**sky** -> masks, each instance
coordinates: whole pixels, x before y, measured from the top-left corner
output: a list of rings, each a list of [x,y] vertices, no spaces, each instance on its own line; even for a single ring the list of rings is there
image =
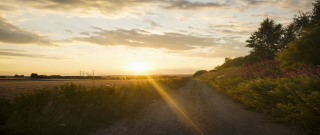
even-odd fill
[[[311,11],[314,0],[0,0],[0,75],[24,75],[28,76],[32,73],[37,73],[43,75],[79,75],[79,71],[90,72],[95,69],[95,75],[121,75],[142,74],[142,72],[149,74],[192,74],[199,70],[210,70],[223,63],[225,56],[231,58],[248,55],[250,49],[245,47],[246,41],[266,17],[273,18],[284,26],[292,22],[293,15],[303,12]]]

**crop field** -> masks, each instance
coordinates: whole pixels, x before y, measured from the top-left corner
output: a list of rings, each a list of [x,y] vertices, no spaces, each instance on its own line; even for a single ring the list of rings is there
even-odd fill
[[[1,91],[6,97],[0,96],[0,132],[6,134],[46,134],[50,135],[55,134],[86,134],[101,127],[105,127],[138,111],[155,100],[162,98],[158,91],[165,91],[169,93],[185,85],[189,78],[176,77],[178,78],[131,80],[95,80],[93,85],[93,80],[61,80],[17,81],[0,81]],[[24,93],[20,94],[15,95],[15,93]]]
[[[29,93],[33,93],[34,90],[40,90],[47,87],[53,87],[55,86],[73,82],[75,85],[81,84],[85,86],[89,87],[93,85],[93,81],[91,80],[70,80],[67,79],[63,80],[39,80],[35,81],[29,80],[0,80],[0,97],[5,97],[11,99],[12,99],[15,93],[25,93],[23,94]],[[146,81],[146,79],[142,79],[138,80],[94,80],[94,84],[95,86],[108,85],[113,85],[127,84],[131,82],[136,83],[144,81]]]

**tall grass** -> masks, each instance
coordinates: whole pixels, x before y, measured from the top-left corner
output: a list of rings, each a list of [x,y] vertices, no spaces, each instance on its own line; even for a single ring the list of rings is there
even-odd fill
[[[72,83],[62,85],[51,88],[46,88],[40,91],[36,91],[32,94],[16,94],[14,100],[9,100],[4,98],[0,98],[0,132],[4,134],[9,134],[13,133],[18,134],[84,134],[100,127],[109,125],[122,118],[129,116],[153,101],[161,98],[153,85],[160,85],[168,92],[172,91],[185,85],[187,78],[173,78],[171,79],[158,79],[150,81],[145,81],[134,83],[119,85],[113,85],[86,87],[83,85],[76,85]]]
[[[249,65],[224,69],[214,72],[207,72],[198,78],[206,82],[217,89],[218,91],[226,93],[236,100],[244,103],[249,107],[265,112],[272,119],[276,121],[293,123],[301,126],[309,130],[314,133],[320,133],[320,66],[315,66],[302,64],[297,68],[285,71],[280,69],[281,61],[275,61],[265,60]]]

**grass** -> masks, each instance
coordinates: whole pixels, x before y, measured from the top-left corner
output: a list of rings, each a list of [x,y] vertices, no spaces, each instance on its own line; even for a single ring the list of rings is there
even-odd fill
[[[301,64],[299,68],[292,69],[289,71],[284,71],[280,69],[281,61],[269,61],[267,60],[244,66],[227,68],[214,72],[208,72],[197,78],[206,82],[217,90],[227,94],[234,99],[245,104],[250,108],[261,111],[268,115],[274,121],[279,122],[292,123],[306,129],[312,134],[320,134],[320,66],[316,66]]]
[[[77,85],[70,83],[53,87],[55,88],[46,88],[36,91],[31,94],[16,94],[14,98],[11,100],[4,98],[0,98],[0,132],[4,134],[77,134],[86,134],[102,127],[105,127],[121,119],[131,115],[150,103],[154,100],[161,98],[153,85],[159,85],[165,88],[168,93],[185,85],[187,78],[179,78],[165,79],[158,79],[136,83],[132,83],[120,85],[104,85],[92,87],[87,87],[81,84]]]

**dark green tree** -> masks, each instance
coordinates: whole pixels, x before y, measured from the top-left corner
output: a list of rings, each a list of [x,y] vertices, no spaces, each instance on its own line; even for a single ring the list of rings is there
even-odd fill
[[[282,26],[281,24],[276,24],[275,20],[274,19],[266,18],[260,24],[260,28],[257,29],[259,30],[250,35],[252,36],[245,42],[249,43],[245,46],[251,48],[252,48],[248,57],[248,63],[250,63],[260,59],[266,59],[273,60],[275,56],[275,53],[279,52],[286,48],[286,44],[284,44],[283,36],[285,32],[285,30]]]
[[[300,13],[299,15],[295,15],[294,20],[288,27],[288,31],[284,32],[287,34],[284,38],[284,42],[290,42],[288,45],[289,48],[277,54],[277,58],[275,59],[282,61],[281,68],[284,70],[296,67],[303,63],[305,64],[320,65],[320,28],[320,0],[316,0],[313,4],[313,10],[305,13]],[[291,43],[290,40],[295,40]]]
[[[193,78],[201,75],[208,72],[209,71],[204,70],[200,70],[196,72],[193,76]]]
[[[300,37],[304,34],[303,33],[320,25],[319,23],[320,17],[320,0],[316,0],[314,4],[313,2],[313,6],[314,6],[312,10],[308,12],[302,13],[304,12],[300,12],[299,15],[295,15],[293,22],[294,26],[294,29],[298,36]]]
[[[278,53],[276,59],[282,61],[281,68],[284,70],[297,67],[301,64],[303,63],[305,64],[320,65],[320,27],[315,27],[317,28],[312,29],[309,31],[304,32],[304,34],[298,39],[294,41],[289,43],[289,48],[284,50],[280,53]]]

